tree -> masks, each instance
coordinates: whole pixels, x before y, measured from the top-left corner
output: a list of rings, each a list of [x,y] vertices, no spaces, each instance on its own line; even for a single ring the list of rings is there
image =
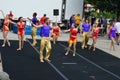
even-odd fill
[[[104,11],[108,12],[112,12],[116,13],[116,14],[119,18],[120,12],[120,4],[119,6],[120,0],[85,0],[85,3],[89,3],[95,6],[95,8],[100,9],[100,11],[104,12]]]

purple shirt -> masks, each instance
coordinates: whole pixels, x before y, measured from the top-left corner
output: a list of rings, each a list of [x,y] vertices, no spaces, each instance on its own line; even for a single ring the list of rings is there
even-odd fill
[[[84,23],[83,25],[82,23],[83,31],[84,32],[89,32],[90,30],[90,24],[88,23],[89,24]]]
[[[32,23],[35,24],[36,24],[37,20],[37,18],[35,17],[32,18]]]
[[[48,25],[43,25],[41,28],[42,33],[41,31],[41,37],[49,37],[50,33],[50,26]]]

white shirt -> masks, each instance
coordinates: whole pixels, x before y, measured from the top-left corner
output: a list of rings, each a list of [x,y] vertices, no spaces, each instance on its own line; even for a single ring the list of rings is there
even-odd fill
[[[119,34],[120,32],[120,22],[116,22],[114,26],[115,26]]]

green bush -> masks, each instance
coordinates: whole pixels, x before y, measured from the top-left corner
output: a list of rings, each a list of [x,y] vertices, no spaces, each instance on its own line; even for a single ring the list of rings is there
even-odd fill
[[[115,13],[111,12],[102,12],[98,13],[94,12],[90,12],[91,16],[93,13],[98,19],[102,14],[103,17],[108,18],[116,18],[117,16]]]

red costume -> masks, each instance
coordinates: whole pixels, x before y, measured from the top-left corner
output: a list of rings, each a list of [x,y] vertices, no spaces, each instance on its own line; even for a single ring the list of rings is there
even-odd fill
[[[95,28],[93,29],[92,38],[97,39],[98,38],[99,28]]]
[[[77,42],[77,37],[76,39],[77,35],[77,31],[78,33],[77,29],[75,29],[71,28],[70,31],[70,36],[69,43],[73,43]]]
[[[23,22],[18,22],[18,35],[22,35],[20,36],[24,35],[25,29],[24,31],[25,27],[25,23]]]
[[[9,30],[9,20],[5,20],[4,23],[3,30],[4,32],[8,32]]]
[[[58,39],[59,35],[59,27],[55,27],[54,29],[53,27],[53,34],[55,34]]]

